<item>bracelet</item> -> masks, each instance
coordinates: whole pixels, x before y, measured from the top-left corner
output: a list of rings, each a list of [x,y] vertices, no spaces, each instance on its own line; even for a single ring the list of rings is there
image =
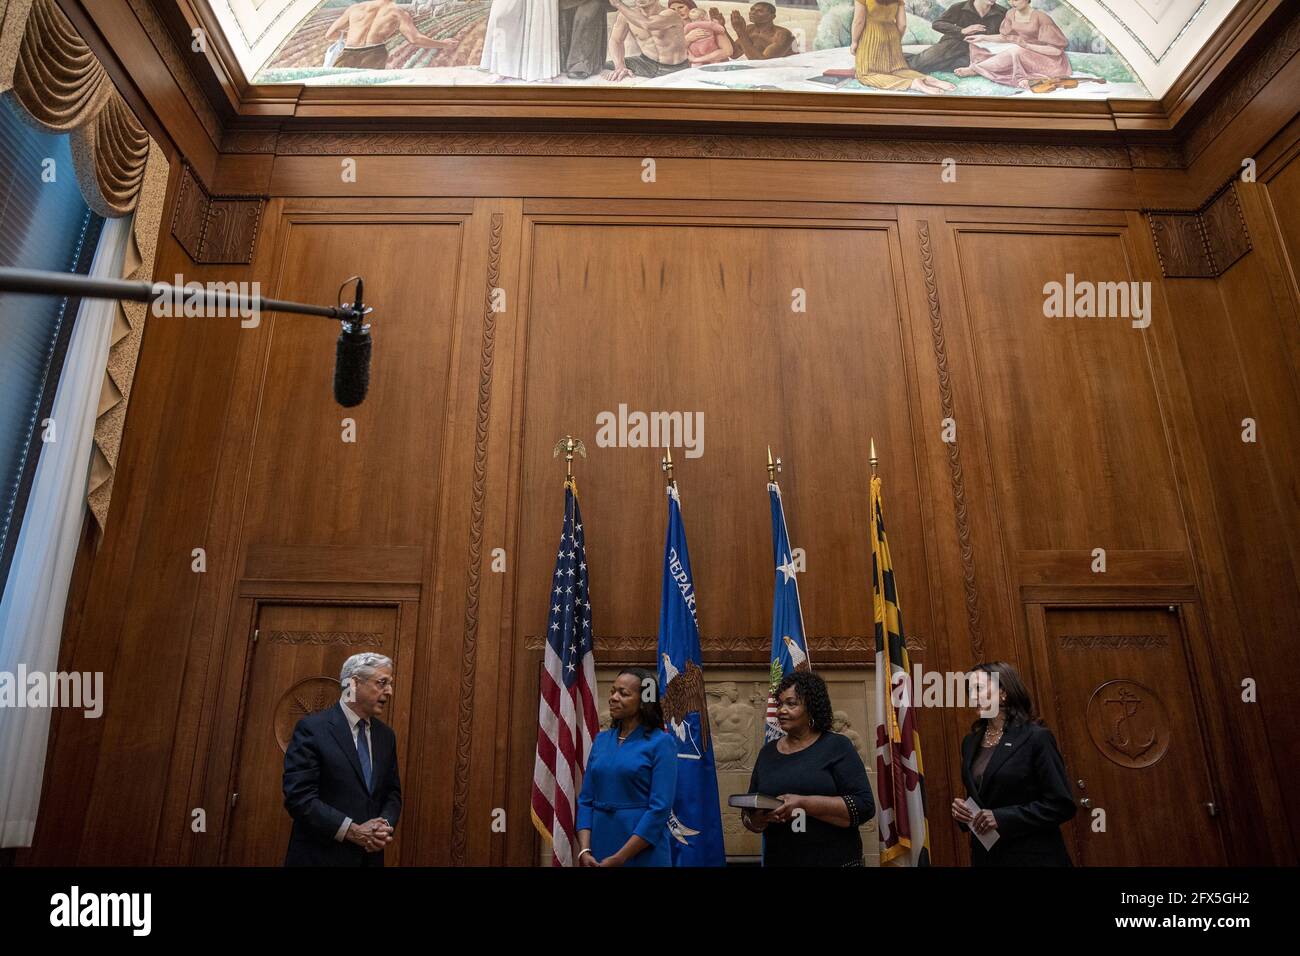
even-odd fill
[[[593,852],[588,848],[584,848],[579,852],[577,859],[580,861],[583,855],[584,854],[588,854]],[[594,854],[592,854],[593,858],[594,860]]]

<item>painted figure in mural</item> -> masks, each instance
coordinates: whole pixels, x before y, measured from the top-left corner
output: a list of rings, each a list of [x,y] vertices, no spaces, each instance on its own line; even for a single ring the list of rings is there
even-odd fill
[[[550,80],[560,73],[560,60],[557,0],[493,0],[487,23],[480,68],[502,76],[530,81]]]
[[[384,69],[387,63],[387,41],[399,34],[408,42],[417,47],[429,49],[453,49],[459,41],[434,39],[421,34],[410,13],[399,8],[394,0],[365,0],[348,7],[328,29],[325,36],[326,42],[332,42],[341,36],[345,38],[345,47],[333,61],[332,66],[366,69]]]
[[[570,79],[586,79],[600,70],[605,58],[607,45],[607,17],[610,10],[607,0],[559,0],[559,32],[561,68]]]
[[[724,26],[705,15],[692,0],[669,0],[669,8],[682,19],[689,60],[692,66],[728,61],[733,57],[734,46]]]
[[[733,58],[744,58],[750,60],[762,60],[788,56],[794,51],[794,36],[789,29],[775,25],[776,9],[774,4],[762,0],[752,4],[749,10],[748,21],[737,11],[731,11],[731,24],[736,33]],[[715,23],[724,24],[722,15],[717,8],[710,8],[710,17]]]
[[[959,76],[979,75],[1000,84],[1027,88],[1036,81],[1057,79],[1071,76],[1072,68],[1067,52],[1068,38],[1048,13],[1032,8],[1032,0],[1009,0],[1012,9],[1005,16],[997,35],[985,40],[975,35],[967,38],[971,53],[970,65],[953,71]]]
[[[907,64],[915,70],[927,73],[945,71],[969,66],[971,61],[971,48],[965,38],[976,35],[997,35],[1008,9],[993,0],[963,0],[950,6],[931,23],[932,28],[942,35],[940,40],[918,53],[906,56]]]
[[[855,54],[856,77],[864,86],[893,91],[911,90],[928,94],[937,94],[955,90],[954,84],[929,76],[909,67],[902,53],[902,38],[907,29],[907,14],[902,0],[855,0],[854,18],[852,23],[850,51]]]
[[[624,0],[608,0],[618,13],[610,35],[608,48],[609,60],[602,75],[607,80],[618,81],[631,77],[655,78],[690,68],[682,18],[656,0],[634,0],[634,5]],[[641,54],[627,56],[623,47],[629,32],[635,39]]]

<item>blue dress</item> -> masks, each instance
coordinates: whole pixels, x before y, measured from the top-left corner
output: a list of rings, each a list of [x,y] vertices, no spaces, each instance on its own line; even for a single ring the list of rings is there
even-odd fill
[[[639,724],[620,746],[616,727],[598,734],[594,742],[578,801],[577,830],[590,829],[592,853],[600,860],[619,852],[633,833],[652,844],[627,862],[628,866],[672,866],[667,823],[675,797],[677,768],[677,746],[668,733],[660,729],[649,731]]]

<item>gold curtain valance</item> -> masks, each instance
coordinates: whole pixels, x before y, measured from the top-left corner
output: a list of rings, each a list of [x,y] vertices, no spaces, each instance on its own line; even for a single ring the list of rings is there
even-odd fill
[[[25,119],[48,133],[69,133],[76,178],[88,206],[101,216],[112,217],[126,216],[135,208],[149,158],[150,137],[112,83],[99,61],[54,0],[0,0],[0,93],[15,98]]]

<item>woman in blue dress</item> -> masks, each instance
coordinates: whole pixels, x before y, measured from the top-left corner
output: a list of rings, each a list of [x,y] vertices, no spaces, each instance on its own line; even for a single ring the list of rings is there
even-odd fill
[[[578,802],[577,827],[580,846],[579,861],[582,866],[672,866],[667,823],[675,796],[678,746],[664,728],[656,676],[640,668],[626,668],[616,677],[609,696],[610,729],[599,734],[594,741]]]

